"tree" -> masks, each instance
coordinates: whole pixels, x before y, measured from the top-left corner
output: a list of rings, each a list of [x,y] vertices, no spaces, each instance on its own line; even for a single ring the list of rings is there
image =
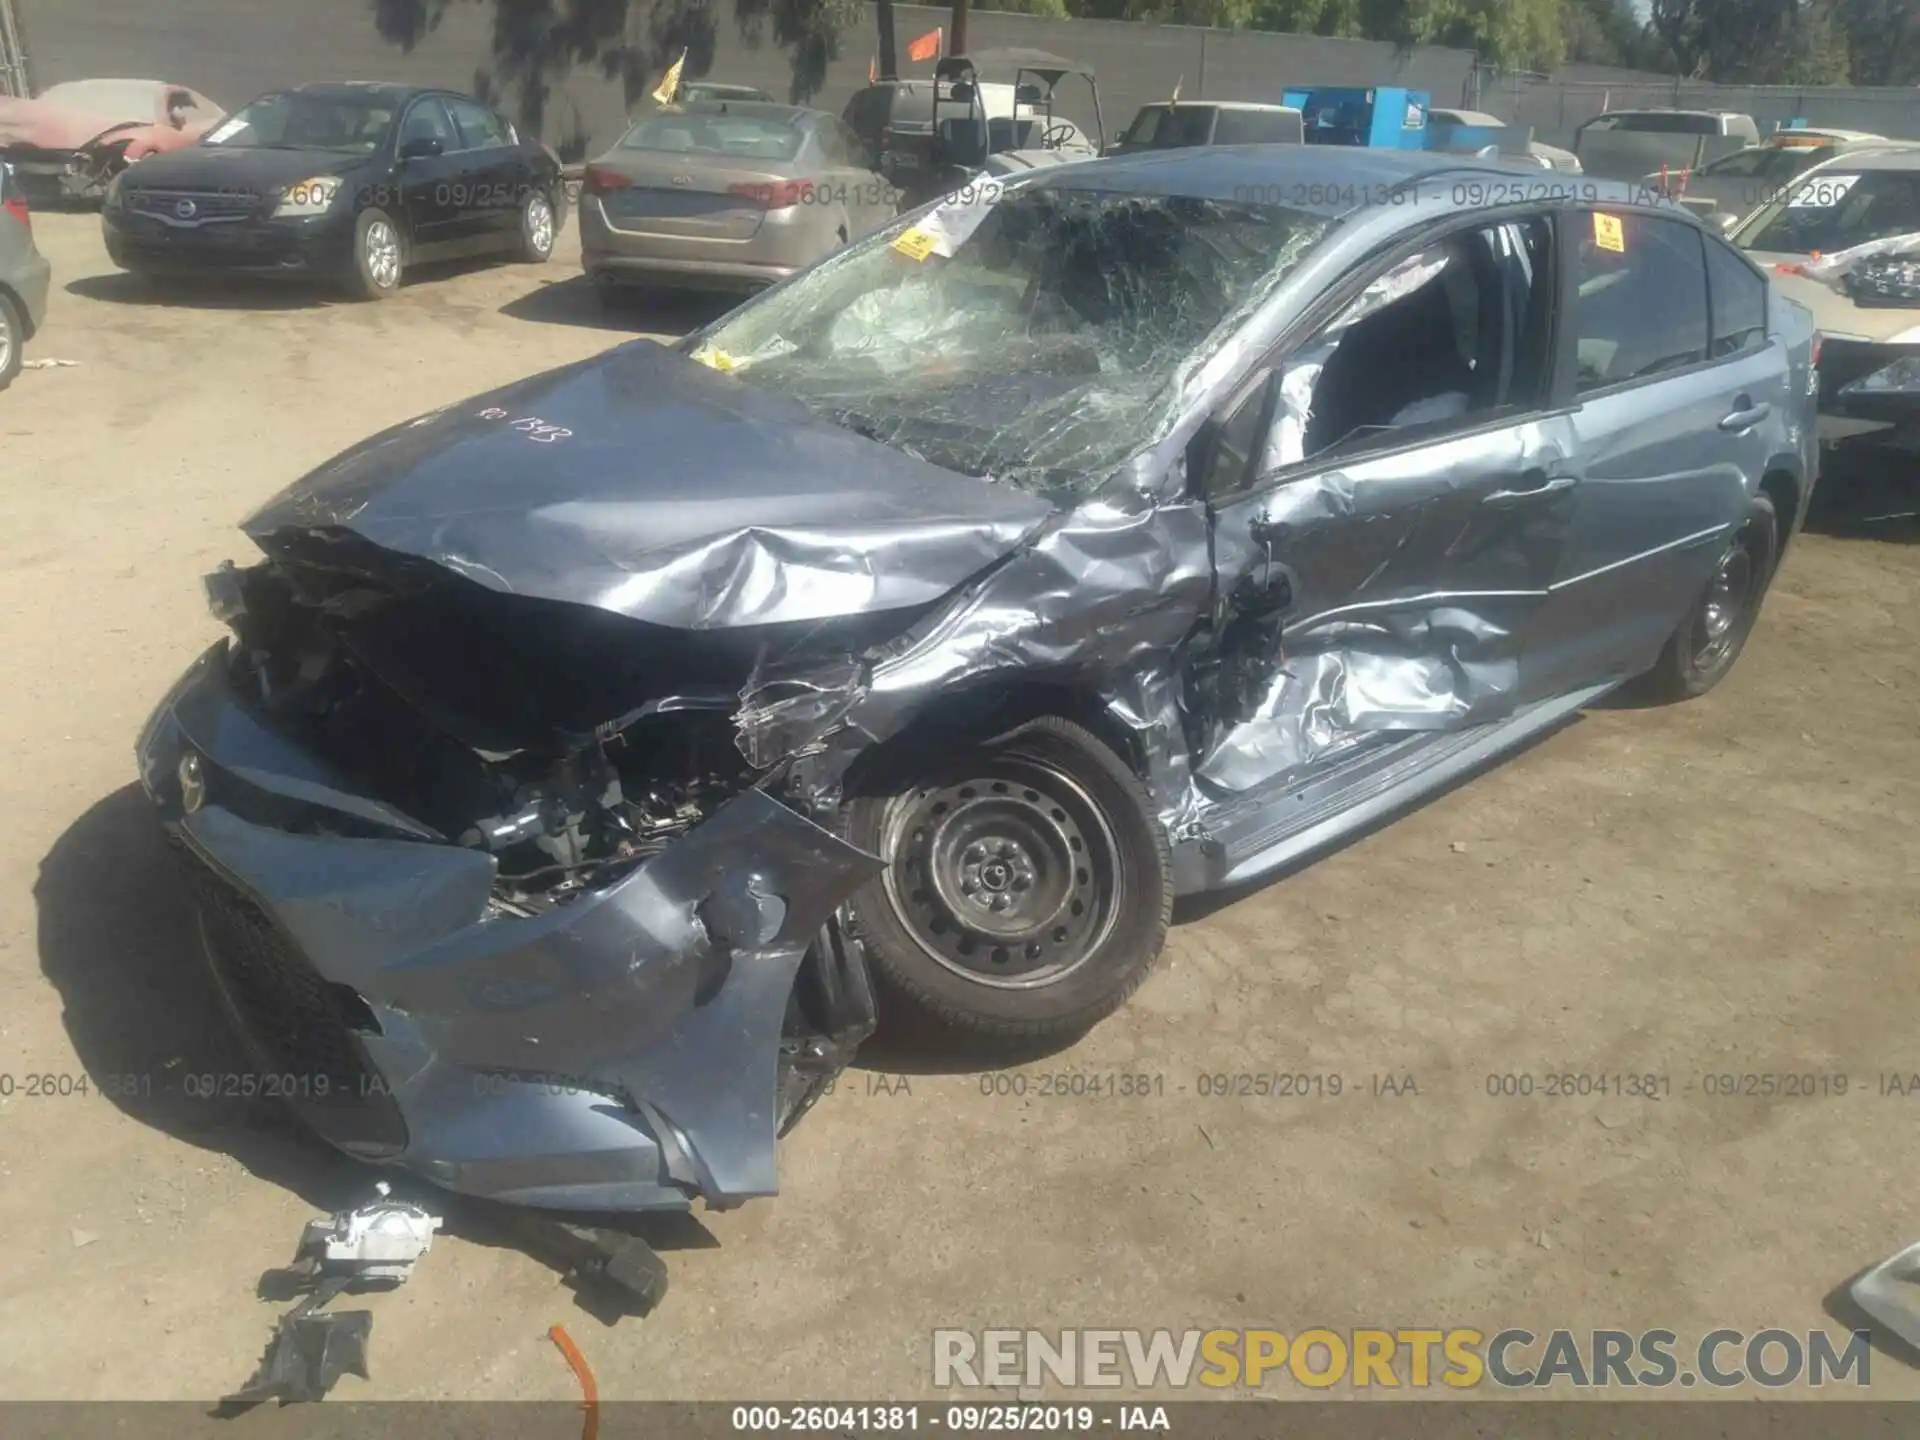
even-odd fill
[[[685,79],[700,77],[712,69],[720,22],[716,0],[457,0],[370,0],[377,30],[383,38],[409,51],[439,24],[452,3],[482,3],[492,6],[491,67],[476,74],[476,87],[486,94],[504,90],[512,96],[517,117],[533,132],[542,132],[553,86],[578,65],[596,65],[606,77],[620,79],[629,106],[645,94],[679,55],[686,52]],[[788,53],[792,64],[791,98],[796,104],[808,101],[822,89],[828,64],[838,57],[840,35],[864,14],[863,0],[734,0],[734,17],[743,36],[756,43],[770,32],[774,44]]]
[[[1849,63],[1840,0],[1653,0],[1652,27],[1672,54],[1681,75],[1724,83],[1804,85],[1842,83],[1848,78]]]
[[[1857,85],[1908,86],[1920,84],[1920,5],[1913,0],[1842,0],[1840,14],[1849,44],[1851,79]]]

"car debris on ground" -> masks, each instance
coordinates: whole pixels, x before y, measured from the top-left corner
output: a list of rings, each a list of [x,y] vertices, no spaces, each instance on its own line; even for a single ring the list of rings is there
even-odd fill
[[[370,1379],[366,1356],[373,1316],[367,1310],[327,1311],[324,1307],[341,1294],[398,1287],[408,1279],[444,1221],[411,1202],[393,1199],[388,1183],[376,1185],[377,1198],[358,1207],[308,1222],[291,1266],[262,1277],[263,1292],[287,1283],[308,1294],[281,1319],[254,1376],[223,1403],[240,1407],[275,1399],[283,1404],[319,1401],[344,1374]]]

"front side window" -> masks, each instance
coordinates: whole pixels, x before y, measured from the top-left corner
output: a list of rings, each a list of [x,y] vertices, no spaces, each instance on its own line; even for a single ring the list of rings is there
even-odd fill
[[[1578,391],[1585,393],[1705,361],[1709,355],[1710,326],[1703,237],[1696,226],[1642,214],[1597,212],[1578,215],[1578,300],[1574,317]]]
[[[439,99],[428,98],[415,102],[408,110],[401,129],[400,142],[403,147],[410,143],[427,140],[439,141],[443,150],[451,151],[461,147],[461,142]]]
[[[734,312],[688,344],[692,353],[752,384],[795,398],[827,419],[961,473],[986,477],[1069,503],[1095,490],[1126,458],[1162,438],[1178,416],[1179,385],[1239,327],[1330,227],[1324,217],[1272,206],[1091,190],[1027,181],[959,198],[911,224],[896,225]]]
[[[1553,251],[1551,222],[1538,217],[1458,233],[1389,267],[1336,317],[1266,378],[1247,389],[1220,429],[1202,486],[1209,499],[1225,500],[1292,466],[1430,439],[1541,407],[1549,396],[1552,369]]]

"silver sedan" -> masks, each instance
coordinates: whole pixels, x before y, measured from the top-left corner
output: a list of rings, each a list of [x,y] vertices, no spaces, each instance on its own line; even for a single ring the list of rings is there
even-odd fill
[[[637,121],[614,147],[586,167],[580,209],[584,269],[609,291],[622,284],[705,290],[753,290],[771,284],[894,218],[895,190],[873,167],[863,144],[845,124],[831,114],[795,106],[731,101],[698,101],[653,111]]]

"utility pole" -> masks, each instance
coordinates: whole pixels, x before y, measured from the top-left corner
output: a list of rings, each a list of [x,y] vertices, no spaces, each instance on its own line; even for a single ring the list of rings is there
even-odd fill
[[[952,0],[952,12],[950,32],[948,43],[948,54],[965,55],[967,51],[967,24],[970,7],[970,0]]]
[[[877,0],[876,11],[879,47],[878,60],[878,75],[881,80],[894,80],[899,78],[898,71],[893,0]]]

